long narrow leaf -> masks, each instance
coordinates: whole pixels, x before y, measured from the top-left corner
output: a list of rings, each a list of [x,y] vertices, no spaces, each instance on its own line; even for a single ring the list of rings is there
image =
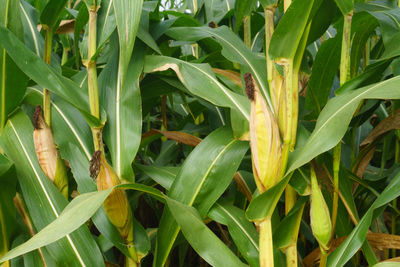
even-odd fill
[[[29,77],[41,86],[47,88],[67,101],[79,109],[91,125],[98,126],[102,123],[97,119],[90,115],[87,92],[81,90],[78,85],[71,80],[62,76],[49,66],[40,58],[26,47],[12,32],[0,25],[0,43],[7,51],[7,52],[21,70]]]
[[[201,216],[205,216],[210,208],[225,190],[229,184],[241,161],[248,148],[248,144],[237,140],[233,138],[232,132],[229,128],[225,127],[216,130],[205,138],[192,152],[185,161],[178,175],[174,181],[168,194],[169,197],[188,205],[196,207]],[[157,235],[156,252],[154,266],[162,266],[165,262],[167,258],[180,229],[169,210],[164,210]]]
[[[245,45],[241,39],[237,36],[226,26],[221,26],[221,27],[214,29],[207,27],[177,27],[168,29],[166,34],[178,40],[195,41],[209,37],[215,38],[223,48],[222,51],[223,56],[231,61],[240,63],[244,66],[246,71],[250,71],[257,82],[262,93],[266,99],[270,107],[272,107],[269,95],[266,68],[265,57],[256,55],[247,47]]]
[[[218,106],[228,107],[236,109],[245,118],[249,121],[250,107],[249,100],[244,96],[235,93],[231,91],[218,81],[209,65],[191,63],[173,58],[161,56],[146,56],[145,63],[144,72],[148,72],[163,71],[169,69],[173,69],[176,73],[181,82],[185,85],[188,90],[195,95],[205,99]],[[204,90],[204,88],[208,88],[208,90]]]
[[[62,210],[68,203],[55,186],[44,174],[39,165],[34,148],[32,135],[33,131],[33,127],[28,117],[21,110],[9,119],[0,140],[1,145],[6,154],[15,164],[20,186],[29,212],[32,218],[33,223],[36,229],[40,230],[55,219],[59,217]],[[82,226],[75,232],[66,236],[65,238],[47,247],[56,260],[62,262],[92,266],[103,266],[104,263],[100,251],[86,226]]]
[[[1,93],[0,106],[0,129],[3,129],[9,113],[15,109],[21,100],[25,92],[26,86],[28,79],[17,66],[7,53],[4,47],[0,44],[0,64],[1,68],[0,77],[0,89]],[[16,37],[23,41],[24,35],[20,15],[20,8],[18,4],[19,1],[13,0],[0,0],[0,25],[5,27],[14,32]]]
[[[170,198],[166,198],[169,209],[180,226],[185,237],[197,253],[212,266],[238,266],[236,267],[247,266],[242,262],[240,261],[238,257],[234,255],[232,251],[205,225],[198,212],[192,207],[181,203]]]
[[[0,258],[0,263],[31,251],[41,247],[46,246],[66,236],[68,237],[70,233],[77,229],[89,219],[101,206],[104,201],[114,188],[109,188],[109,189],[101,191],[82,194],[72,200],[70,204],[64,208],[64,210],[59,214],[58,218],[49,224],[25,243],[11,250],[7,254]],[[164,201],[164,195],[156,189],[138,184],[125,184],[117,186],[117,187],[145,192],[159,200]],[[86,265],[89,266],[103,266],[103,260],[101,256],[101,264],[97,265]],[[86,212],[82,212],[83,209]]]

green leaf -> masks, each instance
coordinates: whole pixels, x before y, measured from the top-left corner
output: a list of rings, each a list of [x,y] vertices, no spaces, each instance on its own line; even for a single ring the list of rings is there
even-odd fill
[[[235,32],[238,32],[243,22],[244,17],[249,16],[251,16],[251,12],[253,11],[254,5],[256,1],[254,0],[244,0],[240,1],[236,1],[234,11],[235,9],[235,17],[236,21],[235,26]]]
[[[263,7],[264,8],[270,7],[272,6],[276,6],[278,4],[278,0],[259,0],[259,1]]]
[[[400,174],[397,174],[381,194],[374,202],[362,218],[358,224],[348,236],[344,242],[334,251],[329,255],[328,259],[327,266],[331,267],[336,266],[342,266],[346,264],[351,258],[359,249],[363,244],[366,239],[366,235],[373,220],[379,216],[383,211],[382,207],[388,204],[392,200],[397,198],[400,194]]]
[[[43,58],[44,50],[44,43],[45,41],[43,36],[39,32],[36,26],[39,22],[39,12],[27,2],[23,0],[19,4],[21,13],[21,17],[24,30],[25,34],[25,45],[32,51],[40,58]],[[54,68],[57,72],[61,73],[61,67],[60,60],[58,55],[52,51],[50,66]]]
[[[352,11],[354,8],[354,0],[335,0],[335,1],[337,5],[341,11],[343,15],[345,15]]]
[[[70,233],[79,228],[79,226],[85,223],[88,219],[86,214],[92,214],[100,207],[102,203],[107,197],[111,191],[110,189],[104,191],[88,193],[80,195],[73,199],[69,205],[67,206],[56,220],[47,226],[22,245],[12,250],[8,253],[4,257],[0,258],[0,262],[8,260],[56,241],[60,239],[66,235],[66,233]],[[95,203],[97,205],[88,205],[91,203]],[[73,223],[70,222],[73,217]]]
[[[294,0],[289,7],[279,22],[271,38],[269,49],[268,53],[271,58],[276,60],[287,59],[293,59],[294,57],[304,31],[309,20],[309,16],[314,2],[314,0],[305,1],[299,0]]]
[[[284,249],[296,242],[298,237],[299,229],[305,205],[308,198],[304,197],[299,199],[296,202],[295,206],[290,210],[289,214],[286,215],[278,226],[276,230],[274,230],[274,246],[275,246],[281,249]]]
[[[312,19],[311,24],[309,36],[307,41],[307,45],[312,43],[320,38],[328,29],[333,21],[338,10],[334,0],[322,0],[320,5],[316,11]],[[315,4],[313,8],[314,10]]]
[[[115,15],[114,14],[113,0],[102,0],[101,7],[98,12],[98,16],[97,21],[98,19],[97,30],[97,49],[101,49],[114,31],[116,27]]]
[[[87,92],[81,90],[77,84],[71,80],[62,76],[49,66],[41,59],[27,48],[25,46],[12,32],[0,25],[0,43],[7,51],[7,52],[21,70],[29,77],[42,87],[47,88],[73,105],[80,110],[89,124],[93,126],[101,126],[101,121],[90,115]]]
[[[249,120],[250,116],[250,101],[244,96],[235,93],[231,91],[218,81],[211,68],[208,64],[199,64],[191,63],[173,58],[161,56],[146,56],[145,61],[144,72],[148,73],[149,72],[164,71],[168,69],[173,69],[180,80],[191,93],[219,106],[228,107],[238,110],[243,117]],[[210,89],[206,91],[204,89],[205,84]]]
[[[118,68],[119,76],[119,85],[118,90],[123,90],[119,88],[124,86],[125,79],[128,69],[128,65],[131,57],[136,35],[139,25],[142,10],[143,0],[134,0],[130,1],[120,0],[113,0],[114,12],[118,31],[120,48],[119,64]]]
[[[279,200],[281,195],[290,179],[291,175],[288,175],[278,183],[266,191],[256,197],[252,199],[246,211],[246,217],[251,221],[262,221],[267,217],[271,217],[277,204]]]
[[[314,130],[311,135],[303,146],[297,149],[290,155],[287,172],[289,173],[310,161],[310,160],[334,147],[341,139],[344,135],[355,111],[362,99],[400,99],[400,92],[396,89],[400,84],[400,77],[395,77],[379,83],[368,86],[352,91],[347,92],[340,95],[329,100],[327,104],[319,116]]]
[[[24,95],[28,79],[17,66],[12,59],[6,52],[5,47],[2,46],[0,41],[0,64],[2,70],[0,76],[1,101],[0,102],[0,131],[2,130],[7,120],[8,115],[18,106]],[[22,41],[24,37],[20,13],[19,1],[15,0],[0,0],[0,25],[5,27],[16,34],[14,35]]]
[[[21,12],[21,16],[24,27],[25,35],[25,40],[26,46],[36,53],[39,57],[43,58],[44,43],[44,39],[37,30],[36,26],[38,19],[37,20],[38,14],[37,10],[33,8],[30,4],[25,1],[21,1],[19,4]]]
[[[219,223],[226,225],[231,236],[241,254],[251,266],[259,266],[259,238],[258,233],[256,229],[253,224],[246,219],[244,211],[230,204],[222,202],[216,202],[209,212],[208,215],[211,219]]]
[[[185,161],[178,175],[174,181],[168,194],[169,197],[188,205],[195,207],[203,218],[214,203],[227,188],[244,155],[248,149],[248,143],[233,139],[232,132],[229,128],[225,127],[216,130],[210,134],[193,150]],[[164,210],[157,235],[156,252],[154,266],[162,266],[166,260],[180,229],[169,210]]]
[[[256,55],[245,45],[241,39],[237,36],[226,26],[222,26],[215,29],[207,27],[177,27],[167,30],[166,34],[178,40],[195,41],[209,37],[213,37],[222,47],[222,55],[231,61],[240,63],[244,67],[244,71],[250,71],[267,101],[269,106],[272,107],[269,95],[267,76],[266,69],[265,57]]]
[[[66,4],[69,0],[49,0],[46,5],[42,11],[40,16],[40,20],[41,24],[47,26],[49,29],[54,30],[53,28],[56,24],[59,19],[60,15],[64,9]]]
[[[231,0],[216,0],[212,1],[205,1],[205,3],[204,3],[207,22],[211,22],[212,21],[217,24],[223,19],[230,10],[234,8],[235,4],[235,1]]]
[[[372,267],[395,267],[399,266],[399,263],[397,262],[381,262],[376,264]]]
[[[73,176],[78,186],[78,191],[81,193],[96,191],[97,189],[95,182],[90,178],[89,169],[90,161],[93,151],[93,142],[91,130],[85,122],[81,114],[73,107],[70,104],[55,96],[52,96],[51,109],[52,107],[52,122],[55,141],[61,151],[61,156],[69,162]],[[97,229],[122,252],[127,255],[129,254],[118,231],[108,219],[102,207],[96,213],[92,219]],[[29,87],[24,102],[35,106],[42,103],[43,93],[41,89]]]
[[[133,182],[134,176],[131,165],[140,144],[142,129],[141,99],[139,87],[139,78],[142,72],[145,50],[143,44],[137,41],[131,62],[128,69],[128,75],[124,85],[120,86],[118,78],[120,75],[118,65],[118,57],[114,56],[102,72],[99,78],[99,93],[102,99],[102,104],[108,112],[107,123],[104,129],[104,139],[110,150],[112,160],[112,164],[118,176],[124,180]]]
[[[135,167],[142,171],[143,173],[147,175],[153,180],[162,186],[167,190],[169,190],[173,182],[180,170],[180,167],[165,166],[147,165],[135,164]]]
[[[190,206],[186,205],[167,197],[166,199],[170,212],[178,223],[182,230],[183,234],[195,251],[208,263],[213,266],[246,266],[234,253],[204,224],[197,210]]]
[[[74,29],[74,49],[76,58],[75,59],[77,67],[79,67],[79,59],[80,55],[79,48],[79,39],[82,30],[87,23],[89,19],[89,15],[88,10],[86,5],[81,5],[80,9],[79,7],[79,12],[77,17],[76,17]]]
[[[15,168],[11,168],[12,164],[8,159],[1,155],[0,158],[0,226],[1,224],[0,233],[0,240],[3,240],[0,243],[0,256],[4,255],[10,249],[11,243],[10,245],[11,238],[16,232],[18,223],[16,219],[15,207],[14,204],[13,199],[16,193],[17,185],[17,181],[16,177]]]
[[[40,230],[44,228],[55,219],[60,217],[61,212],[68,203],[55,186],[45,175],[39,165],[34,148],[32,135],[33,131],[32,125],[28,117],[21,110],[9,119],[0,140],[1,145],[7,156],[15,163],[20,187],[31,218],[36,229]],[[78,264],[92,266],[104,266],[103,258],[97,245],[86,226],[82,226],[77,230],[47,248],[57,261],[73,265]],[[5,261],[4,257],[0,261]],[[65,224],[61,227],[67,227]],[[46,238],[52,238],[51,235]]]
[[[164,201],[164,195],[156,189],[138,184],[124,184],[105,190],[81,194],[75,198],[67,205],[59,216],[26,242],[8,252],[7,254],[0,258],[0,262],[8,260],[24,254],[31,251],[50,244],[64,237],[69,235],[87,221],[101,206],[104,201],[114,188],[120,188],[131,189],[146,192],[150,192],[151,195],[157,199]],[[100,262],[95,265],[87,265],[90,266],[104,266],[103,259],[100,253],[99,257]],[[75,251],[77,254],[85,250]],[[69,254],[69,261],[70,259],[72,254]],[[86,212],[82,212],[83,209]]]
[[[329,97],[333,82],[338,70],[340,62],[341,46],[341,35],[337,35],[336,37],[328,40],[324,41],[320,47],[316,56],[313,64],[313,68],[308,85],[309,85],[307,92],[306,103],[306,107],[311,110],[313,110],[313,114],[316,118],[320,112],[327,102]]]
[[[374,33],[375,29],[378,25],[378,21],[374,17],[367,13],[362,12],[355,15],[352,21],[352,31],[354,35],[352,39],[350,66],[350,77],[355,77],[358,73],[359,68],[360,64],[360,61],[363,56],[366,44],[369,40],[369,37]]]

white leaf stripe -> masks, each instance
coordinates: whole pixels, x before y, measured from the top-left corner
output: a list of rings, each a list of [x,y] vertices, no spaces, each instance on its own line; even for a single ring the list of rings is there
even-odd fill
[[[9,123],[17,139],[19,144],[29,163],[30,167],[31,167],[40,186],[56,218],[58,218],[59,214],[56,209],[44,185],[41,180],[37,170],[36,169],[31,158],[24,145],[16,129],[13,124],[12,119],[9,119]],[[86,266],[82,258],[70,237],[70,235],[66,235],[66,237],[72,248],[77,258],[82,266]]]
[[[27,13],[22,3],[19,3],[20,7],[28,23],[30,31],[31,31],[33,40],[34,42],[35,50],[36,54],[40,57],[39,47],[37,37],[36,39],[35,29],[30,18]]]
[[[201,72],[205,75],[217,85],[221,90],[235,105],[238,109],[243,115],[247,120],[250,120],[249,114],[247,113],[239,103],[237,103],[230,93],[230,91],[225,88],[221,83],[219,83],[217,79],[211,76],[211,75],[204,71],[200,68],[193,64],[191,64],[188,62],[182,61],[183,63],[187,64]]]
[[[111,10],[112,5],[113,7],[113,0],[110,0],[108,5],[107,8],[106,14],[103,27],[101,30],[100,37],[101,39],[104,36],[104,32],[106,28],[107,23],[110,16]]]
[[[225,151],[237,141],[238,140],[234,139],[228,143],[218,154],[210,165],[208,169],[202,178],[200,183],[199,184],[196,189],[196,191],[193,195],[191,200],[187,203],[188,206],[192,206],[200,191],[206,180],[208,176],[211,172],[219,158],[223,155]],[[180,226],[176,224],[176,227],[173,233],[170,237],[170,241],[166,250],[164,251],[170,251],[175,241],[180,230]],[[165,253],[164,255],[164,259],[162,259],[163,264],[164,264],[169,253]],[[178,176],[180,175],[179,173]]]
[[[240,222],[227,210],[221,205],[218,203],[215,204],[233,221],[238,227],[246,236],[248,239],[257,250],[258,252],[259,250],[258,241],[253,239]]]
[[[198,28],[217,38],[221,39],[224,43],[232,48],[246,63],[251,70],[260,87],[264,93],[265,96],[269,106],[272,107],[272,102],[271,104],[269,97],[268,99],[269,94],[267,89],[261,79],[260,75],[255,68],[243,53],[238,49],[230,42],[222,37],[222,36],[217,34],[210,29],[203,27],[199,28]]]
[[[234,139],[228,143],[218,154],[210,165],[206,172],[202,178],[197,188],[195,193],[193,194],[192,198],[189,203],[190,206],[192,206],[200,191],[207,178],[211,172],[214,167],[215,167],[216,163],[228,149],[230,147],[239,140]]]
[[[342,105],[334,112],[330,115],[328,119],[319,126],[318,125],[318,119],[317,122],[317,128],[313,132],[309,138],[306,143],[301,149],[298,155],[301,155],[305,151],[309,150],[312,146],[315,139],[320,138],[320,132],[324,130],[332,119],[343,110],[350,105],[351,105],[362,99],[364,99],[364,95],[367,95],[377,87],[380,87],[387,83],[391,83],[395,81],[399,81],[400,77],[396,77],[376,84],[365,90],[349,100],[343,101],[343,105]],[[333,144],[326,147],[314,154],[312,158],[298,157],[293,162],[286,173],[286,175],[290,173],[294,170],[300,167],[316,156],[323,153],[328,150],[334,147],[337,144]],[[329,107],[329,103],[333,103],[329,101],[322,112],[321,111],[320,118],[322,113]],[[335,97],[338,98],[345,97],[345,94]],[[355,91],[350,92],[354,93]]]

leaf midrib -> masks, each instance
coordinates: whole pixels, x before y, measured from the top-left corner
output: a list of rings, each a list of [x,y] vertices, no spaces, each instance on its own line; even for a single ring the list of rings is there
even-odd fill
[[[239,228],[247,237],[253,245],[257,250],[258,251],[259,251],[259,247],[256,241],[254,241],[252,237],[250,235],[244,228],[240,222],[233,216],[230,214],[228,210],[226,210],[223,206],[218,203],[215,204],[220,207],[223,211],[224,212],[225,212],[227,216],[232,219],[232,220]]]
[[[9,123],[21,147],[23,152],[28,160],[29,164],[33,171],[37,180],[38,180],[40,187],[41,187],[44,194],[56,218],[60,217],[52,201],[51,200],[49,195],[45,187],[40,178],[39,174],[38,174],[36,169],[33,164],[32,160],[29,155],[18,133],[13,124],[11,119],[10,118]],[[77,258],[82,266],[86,266],[86,265],[82,259],[69,234],[66,237],[72,248]]]
[[[306,144],[301,148],[301,152],[304,151],[304,148],[315,140],[319,135],[319,134],[332,119],[339,113],[348,106],[359,100],[363,98],[364,95],[369,93],[372,90],[379,86],[381,86],[389,82],[393,82],[393,79],[397,79],[397,81],[400,77],[398,78],[393,78],[376,84],[376,85],[372,86],[359,94],[338,108],[315,132],[313,132],[309,139],[308,139]],[[296,166],[296,164],[299,160],[298,158],[291,166],[289,170],[286,172],[287,174],[291,172],[295,169],[303,165],[303,164],[299,166]],[[328,150],[334,146],[334,145],[329,148],[323,151],[319,151],[319,155],[320,154]],[[356,91],[352,91],[349,93],[353,93]],[[337,97],[343,97],[343,95],[339,96]],[[301,162],[301,157],[300,159]]]

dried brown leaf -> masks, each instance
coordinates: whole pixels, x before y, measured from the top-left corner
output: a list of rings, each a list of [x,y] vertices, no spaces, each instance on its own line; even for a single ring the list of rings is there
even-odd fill
[[[153,135],[161,134],[165,136],[166,138],[177,141],[177,142],[185,144],[191,146],[196,146],[203,140],[201,139],[188,133],[177,131],[163,131],[155,129],[151,129],[151,130],[142,135],[142,139],[148,138],[149,137]]]

